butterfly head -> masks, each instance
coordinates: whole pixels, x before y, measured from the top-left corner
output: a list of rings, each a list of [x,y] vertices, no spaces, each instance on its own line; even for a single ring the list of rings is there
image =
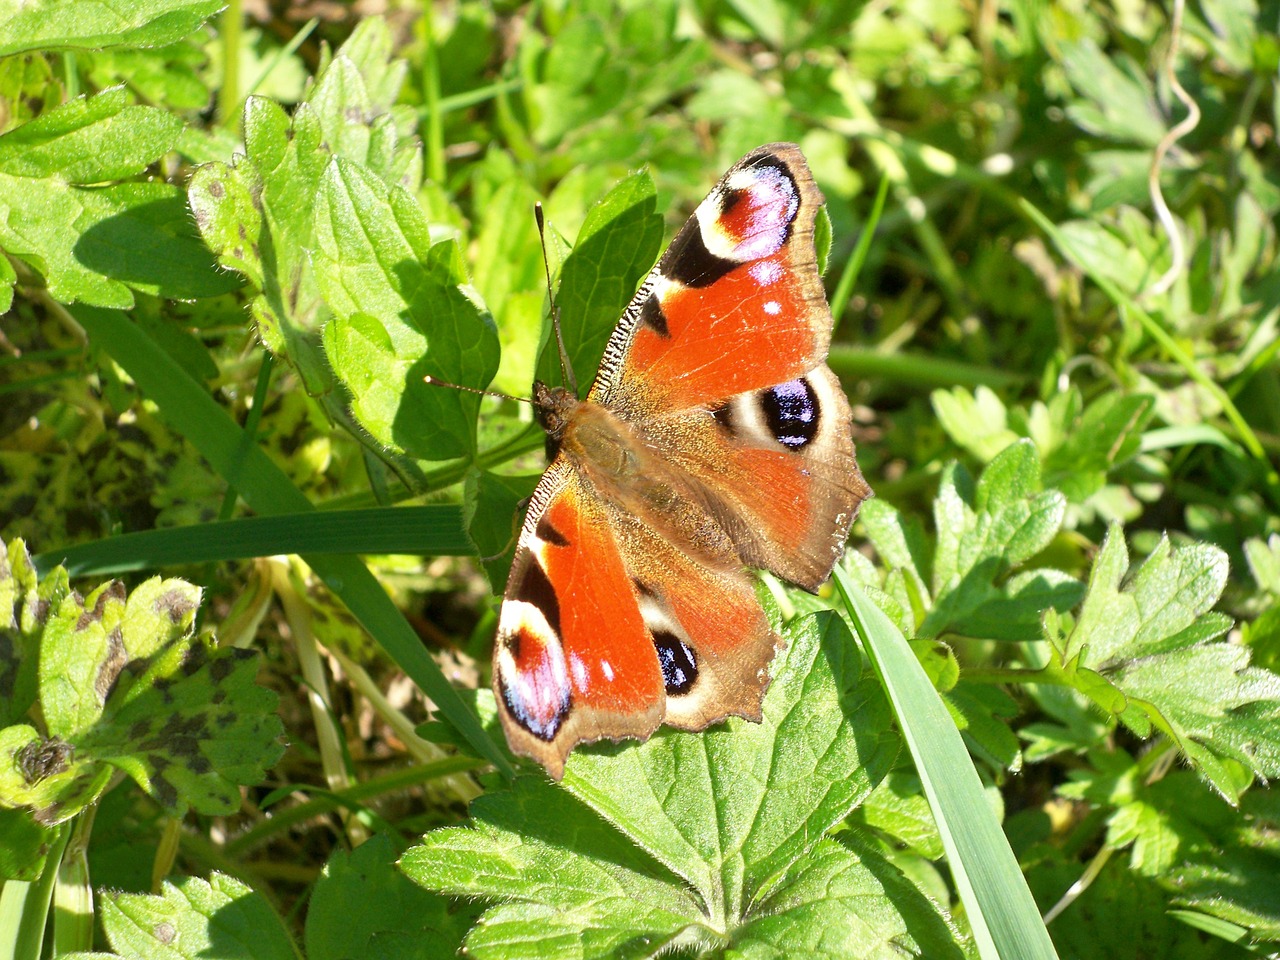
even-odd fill
[[[535,381],[533,388],[533,400],[536,419],[546,433],[549,446],[558,446],[580,402],[575,394],[564,386],[549,386],[541,381]]]

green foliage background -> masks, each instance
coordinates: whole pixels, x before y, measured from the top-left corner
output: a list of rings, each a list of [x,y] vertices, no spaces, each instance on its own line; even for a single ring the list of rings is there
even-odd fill
[[[830,360],[854,403],[860,466],[877,492],[856,528],[844,574],[905,638],[960,734],[996,814],[1054,945],[991,927],[1006,956],[1234,957],[1280,950],[1280,805],[1267,783],[1280,774],[1280,285],[1277,264],[1279,6],[1272,0],[1201,0],[1175,26],[1164,3],[791,3],[784,0],[398,4],[362,20],[338,7],[303,25],[281,4],[258,20],[209,0],[27,5],[0,0],[0,878],[0,955],[335,957],[538,956],[992,956],[980,900],[986,861],[955,854],[946,776],[920,759],[912,708],[858,613],[770,582],[763,587],[790,640],[764,721],[575,753],[562,788],[512,768],[487,695],[488,650],[519,509],[540,469],[542,440],[521,405],[427,385],[424,375],[526,395],[534,373],[555,374],[533,202],[544,203],[557,300],[578,379],[588,380],[614,321],[663,243],[727,166],[761,142],[799,142],[826,197],[832,235],[827,282],[838,329]],[[998,876],[987,885],[1016,901],[1022,880]]]

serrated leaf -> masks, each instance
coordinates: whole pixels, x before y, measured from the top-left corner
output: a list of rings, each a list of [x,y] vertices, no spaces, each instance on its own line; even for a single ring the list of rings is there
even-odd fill
[[[173,148],[184,125],[180,119],[166,111],[144,106],[129,105],[126,89],[120,85],[91,96],[75,98],[0,136],[0,172],[24,178],[55,178],[67,183],[90,184],[126,178],[143,172],[148,165]]]
[[[206,813],[229,813],[240,804],[239,785],[260,781],[283,750],[277,742],[283,727],[274,713],[276,694],[254,684],[258,660],[252,651],[214,648],[190,635],[200,590],[181,581],[152,578],[128,594],[119,582],[108,583],[86,597],[66,595],[45,625],[39,648],[39,704],[45,730],[17,724],[0,730],[0,801],[30,809],[40,823],[61,823],[95,800],[117,771],[125,771],[161,804],[176,814],[190,807]]]
[[[297,960],[298,954],[283,924],[262,896],[232,877],[215,873],[209,881],[187,877],[172,883],[165,881],[161,895],[106,892],[101,901],[101,916],[105,935],[116,955],[127,960],[192,960],[215,956],[223,960]]]
[[[520,778],[509,793],[489,794],[472,804],[474,828],[437,830],[404,857],[402,866],[415,881],[442,892],[512,901],[487,911],[466,942],[474,956],[650,956],[677,943],[723,948],[739,945],[739,931],[766,895],[801,877],[820,836],[864,799],[892,761],[897,745],[879,688],[866,669],[842,620],[829,615],[803,618],[788,627],[789,652],[774,665],[777,675],[765,700],[762,724],[732,720],[701,735],[662,730],[643,745],[598,746],[576,752],[567,762],[563,791],[540,778]],[[797,905],[789,920],[808,936],[819,937],[819,906],[808,915]],[[864,932],[866,944],[876,942],[876,934]]]
[[[1141,566],[1129,576],[1129,556],[1120,530],[1111,529],[1097,557],[1080,613],[1068,637],[1051,628],[1048,635],[1066,661],[1088,667],[1127,697],[1120,718],[1142,737],[1150,734],[1153,725],[1165,733],[1216,789],[1232,801],[1239,790],[1222,758],[1234,759],[1262,776],[1274,776],[1280,768],[1280,676],[1250,665],[1250,648],[1216,641],[1231,627],[1231,619],[1211,611],[1227,583],[1227,556],[1217,548],[1203,543],[1177,548],[1163,538]]]
[[[1063,575],[1052,572],[1004,582],[1010,567],[1028,560],[1044,549],[1058,532],[1065,514],[1066,500],[1057,490],[1040,491],[1039,460],[1032,442],[1024,440],[1009,446],[990,463],[975,487],[961,469],[953,467],[944,476],[934,507],[937,546],[933,567],[933,606],[918,629],[917,636],[934,637],[947,630],[1002,639],[1033,639],[1038,633],[1029,604],[1043,600],[1068,608],[1078,595]],[[1021,621],[1006,619],[1011,613],[1025,618]]]
[[[290,118],[278,104],[260,97],[249,97],[244,107],[245,153],[233,166],[218,162],[196,172],[189,189],[189,200],[201,232],[224,266],[242,273],[258,291],[249,307],[263,341],[271,351],[296,367],[309,393],[322,397],[333,391],[333,375],[320,343],[320,330],[329,318],[319,291],[310,253],[316,246],[313,215],[319,182],[334,155],[365,165],[385,183],[403,180],[413,190],[419,184],[406,174],[418,149],[415,141],[401,142],[394,122],[385,121],[405,72],[401,61],[391,61],[388,27],[377,17],[363,21],[348,40],[354,59],[342,48],[334,57],[327,54],[308,96]]]
[[[1067,480],[1074,474],[1084,472],[1104,472],[1136,455],[1141,443],[1141,433],[1153,413],[1156,398],[1148,395],[1109,392],[1088,405],[1078,419],[1065,426],[1063,442],[1045,458],[1046,483],[1057,486],[1060,480]]]
[[[1165,133],[1165,124],[1143,71],[1124,56],[1113,57],[1102,51],[1093,39],[1088,38],[1062,45],[1061,63],[1068,79],[1083,96],[1067,107],[1067,115],[1086,130],[1119,141],[1154,147]]]
[[[0,57],[29,50],[92,49],[114,45],[159,46],[175,42],[191,33],[225,4],[220,0],[116,0],[110,4],[48,3],[13,5],[0,13]]]
[[[0,249],[29,263],[45,277],[50,294],[63,303],[83,302],[100,306],[126,308],[134,304],[132,289],[158,296],[193,299],[224,294],[238,285],[234,278],[216,271],[205,245],[195,236],[179,188],[161,182],[125,183],[89,188],[67,185],[59,179],[19,177],[0,172]]]
[[[337,157],[322,176],[315,203],[316,249],[314,256],[320,288],[335,318],[324,330],[323,340],[336,374],[349,386],[355,416],[378,441],[431,461],[470,454],[474,448],[479,395],[425,383],[427,374],[452,383],[482,385],[490,381],[498,365],[498,340],[491,318],[467,285],[456,246],[451,240],[432,244],[426,219],[416,201],[399,186],[389,186],[358,165]]]
[[[655,261],[662,236],[662,219],[656,212],[656,189],[647,172],[626,177],[588,212],[573,249],[563,264],[556,299],[564,341],[580,393],[584,393],[600,364],[606,342],[642,278]],[[551,383],[560,383],[558,348],[551,336],[539,362],[539,379]]]

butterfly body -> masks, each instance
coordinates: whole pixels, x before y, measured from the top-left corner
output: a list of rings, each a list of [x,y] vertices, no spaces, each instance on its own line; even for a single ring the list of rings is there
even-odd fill
[[[501,611],[494,657],[494,688],[508,741],[515,751],[539,760],[557,779],[573,745],[602,738],[647,737],[662,722],[693,731],[732,715],[758,720],[770,662],[781,644],[759,604],[747,566],[763,567],[806,589],[817,590],[840,555],[859,503],[871,494],[855,463],[848,405],[835,375],[824,365],[832,326],[815,261],[812,226],[822,199],[796,146],[776,143],[751,152],[729,171],[678,235],[632,301],[607,346],[600,370],[586,401],[559,387],[535,384],[534,403],[554,458],[531,499]]]

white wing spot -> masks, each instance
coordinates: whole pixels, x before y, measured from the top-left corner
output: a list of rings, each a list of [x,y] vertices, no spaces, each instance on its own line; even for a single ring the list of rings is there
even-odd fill
[[[769,286],[781,278],[783,272],[781,264],[774,260],[761,260],[751,264],[748,270],[750,276],[762,287]]]
[[[585,664],[577,654],[571,654],[569,658],[569,664],[575,685],[577,689],[582,690],[587,689],[587,672]]]

